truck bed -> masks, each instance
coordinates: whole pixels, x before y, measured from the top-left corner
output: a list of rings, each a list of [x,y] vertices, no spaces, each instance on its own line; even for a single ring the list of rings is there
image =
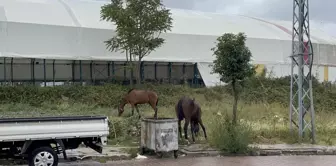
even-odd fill
[[[107,117],[97,116],[68,116],[64,117],[47,117],[25,118],[6,118],[0,119],[0,142],[22,141],[29,140],[52,139],[80,138],[89,137],[105,137],[109,134],[108,119]]]

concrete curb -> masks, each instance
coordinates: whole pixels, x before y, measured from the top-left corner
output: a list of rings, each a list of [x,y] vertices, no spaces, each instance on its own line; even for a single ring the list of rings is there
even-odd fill
[[[196,148],[181,147],[180,151],[188,156],[193,156],[197,157],[202,156],[252,156],[269,156],[290,155],[336,155],[336,147],[327,146],[299,145],[293,145],[279,144],[275,145],[251,145],[250,147],[256,150],[249,154],[236,155],[230,154],[224,154],[217,150],[211,149],[212,148],[202,149],[197,149],[197,145],[190,145],[192,146],[196,146]]]
[[[94,160],[114,160],[112,161],[119,160],[126,160],[131,159],[131,155],[126,152],[125,150],[128,150],[137,147],[115,147],[107,146],[103,148],[103,153],[101,154],[89,148],[79,148],[72,150],[67,150],[67,156],[69,160],[73,161]],[[59,155],[60,158],[63,158],[63,155]]]
[[[336,155],[336,150],[330,149],[262,149],[257,151],[256,153],[260,156],[266,156],[283,155]]]
[[[213,156],[219,156],[221,155],[220,151],[212,150],[214,151],[210,150],[212,151],[189,151],[185,149],[181,148],[183,149],[179,149],[180,153],[182,153],[186,155],[187,156],[194,157],[198,157]]]
[[[217,156],[268,156],[291,155],[336,155],[336,147],[324,146],[300,145],[288,145],[284,144],[270,145],[251,145],[251,148],[256,149],[249,154],[224,154],[218,150],[212,149],[201,144],[194,144],[189,146],[181,145],[179,148],[179,153],[184,155],[188,157],[194,157]],[[73,160],[77,160],[81,161],[86,160],[108,160],[112,161],[121,160],[128,160],[133,159],[129,153],[125,152],[131,149],[137,148],[139,147],[118,147],[106,146],[103,151],[103,155],[98,153],[89,148],[79,148],[73,151],[68,151],[68,157]]]
[[[201,144],[194,144],[187,146],[181,145],[179,148],[179,157],[204,157],[209,156],[213,157],[222,156],[273,156],[296,155],[336,155],[336,146],[298,145],[276,144],[278,145],[251,145],[251,148],[255,149],[252,153],[248,154],[243,154],[239,155],[233,154],[224,154],[217,150],[209,148],[207,145]],[[62,155],[59,155],[61,163],[75,161],[82,161],[89,160],[102,161],[102,162],[106,161],[129,160],[134,159],[130,154],[126,153],[132,149],[136,149],[139,147],[119,147],[105,146],[102,155],[89,148],[82,148],[82,147],[72,150],[67,151],[68,156],[70,160],[64,161]],[[147,156],[146,157],[151,158],[154,156]],[[0,160],[0,164],[1,163],[5,162]]]

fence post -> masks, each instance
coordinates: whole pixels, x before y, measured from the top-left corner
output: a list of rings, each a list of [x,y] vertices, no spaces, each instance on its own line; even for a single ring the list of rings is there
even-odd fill
[[[92,72],[93,65],[93,61],[90,61],[90,74],[91,86],[93,83],[93,70]]]
[[[53,70],[52,68],[53,72],[53,77],[52,75],[53,79],[53,86],[55,86],[55,60],[53,60],[52,66]]]
[[[183,86],[185,84],[186,76],[185,77],[185,72],[186,68],[185,70],[186,66],[186,63],[183,63],[182,70],[182,75],[183,73],[182,77],[183,81]]]
[[[112,62],[112,75],[113,79],[112,77],[113,83],[115,80],[115,64],[113,60]]]
[[[6,72],[7,74],[6,69],[6,58],[5,56],[3,61],[4,67],[4,83],[5,85],[7,81],[6,80]]]
[[[72,82],[73,86],[75,82],[75,62],[77,61],[73,60],[72,63]]]
[[[126,62],[123,64],[124,68],[123,66],[124,70],[124,83],[127,79],[127,76],[126,78],[127,74],[127,69],[126,71],[127,62]],[[131,80],[130,79],[130,81],[131,81]]]
[[[44,70],[43,68],[44,72],[44,86],[45,88],[47,84],[46,83],[46,59],[43,59],[43,63],[44,67],[43,65]]]
[[[197,63],[195,63],[194,66],[194,86],[195,84],[197,88],[198,86],[198,72]]]
[[[157,80],[157,62],[155,62],[154,67],[154,78],[156,82]]]
[[[141,83],[143,83],[144,79],[144,61],[141,61],[140,66],[140,78],[141,76],[140,80],[141,78]]]
[[[10,72],[11,76],[11,83],[13,87],[14,83],[14,79],[13,76],[14,78],[14,73],[12,72],[14,72],[13,68],[14,70],[13,65],[13,58],[11,58],[11,74]]]
[[[170,61],[168,64],[169,69],[168,70],[169,83],[171,83],[171,79],[172,69],[172,64]]]
[[[107,74],[108,78],[107,76],[108,80],[106,81],[111,81],[109,80],[111,76],[111,70],[110,72],[111,68],[111,63],[112,62],[108,61],[107,66]]]
[[[35,87],[35,59],[31,59],[31,78],[34,85]]]
[[[83,85],[82,72],[82,60],[79,60],[80,76],[80,81],[81,85]]]

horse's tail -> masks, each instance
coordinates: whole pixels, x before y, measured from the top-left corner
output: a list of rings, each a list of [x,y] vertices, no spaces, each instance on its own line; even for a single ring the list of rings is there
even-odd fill
[[[182,104],[183,100],[182,99],[180,100],[179,101],[177,105],[177,110],[178,118],[179,120],[183,120],[184,118],[184,116]]]
[[[156,106],[158,106],[159,98],[160,97],[157,97]]]

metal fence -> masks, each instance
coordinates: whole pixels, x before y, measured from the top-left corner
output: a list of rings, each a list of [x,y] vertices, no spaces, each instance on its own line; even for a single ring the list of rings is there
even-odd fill
[[[132,73],[129,67],[129,63],[120,61],[101,61],[79,60],[61,60],[13,58],[0,58],[0,81],[2,85],[16,85],[29,84],[45,86],[53,86],[67,84],[96,85],[100,85],[106,83],[117,83],[125,85],[130,84],[130,75]],[[140,67],[140,78],[142,82],[153,82],[161,84],[163,83],[176,84],[188,84],[193,87],[199,87],[204,86],[203,82],[198,70],[196,63],[184,63],[162,62],[149,62],[141,62]],[[136,76],[135,71],[132,76]],[[133,81],[135,82],[135,77],[133,77]]]

